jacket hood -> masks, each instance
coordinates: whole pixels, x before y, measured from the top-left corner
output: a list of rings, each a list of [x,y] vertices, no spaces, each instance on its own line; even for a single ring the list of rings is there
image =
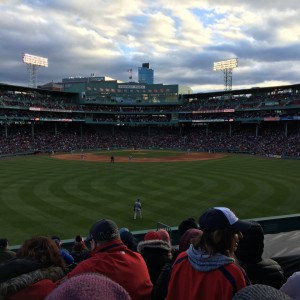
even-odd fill
[[[5,299],[32,284],[44,279],[49,279],[55,282],[63,277],[66,273],[64,269],[60,267],[50,267],[48,268],[35,270],[35,271],[12,278],[0,284],[0,300]]]
[[[148,241],[143,241],[139,242],[138,247],[137,245],[137,250],[138,252],[142,252],[143,250],[147,248],[148,249],[161,249],[167,251],[171,251],[171,247],[170,243],[167,242],[162,240],[146,240]]]
[[[187,251],[186,252],[188,256],[188,258],[193,268],[198,271],[203,272],[207,272],[215,270],[222,266],[233,263],[235,260],[222,254],[217,254],[212,256],[207,254],[201,250],[196,249],[191,245]]]

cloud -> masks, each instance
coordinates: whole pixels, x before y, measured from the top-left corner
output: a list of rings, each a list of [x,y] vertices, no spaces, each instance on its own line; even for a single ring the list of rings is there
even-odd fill
[[[242,1],[236,0],[222,1],[194,0],[178,1],[160,0],[144,1],[140,0],[58,1],[27,0],[23,1],[6,0],[0,2],[0,34],[1,42],[0,55],[1,59],[0,82],[27,86],[28,82],[26,67],[21,60],[23,52],[49,58],[49,68],[38,68],[38,85],[53,81],[60,81],[67,76],[88,76],[92,73],[98,76],[107,76],[125,81],[129,78],[126,69],[133,68],[133,79],[137,79],[137,68],[144,62],[149,62],[153,69],[156,83],[174,84],[178,83],[192,87],[194,91],[223,90],[222,73],[212,71],[213,62],[238,57],[240,66],[233,72],[233,88],[245,88],[253,86],[263,86],[267,83],[281,82],[287,84],[299,83],[300,74],[299,48],[300,26],[300,8],[297,2],[292,0],[280,1]]]

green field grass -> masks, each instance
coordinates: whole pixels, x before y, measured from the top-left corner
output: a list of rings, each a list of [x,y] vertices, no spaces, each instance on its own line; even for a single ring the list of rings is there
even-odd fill
[[[66,161],[46,156],[17,157],[0,160],[0,205],[1,209],[0,230],[0,237],[7,237],[11,244],[19,244],[25,239],[35,235],[58,235],[64,239],[73,238],[77,233],[86,236],[91,225],[97,220],[103,218],[110,218],[116,221],[119,227],[127,227],[131,230],[155,228],[157,221],[176,227],[181,220],[191,216],[197,218],[206,209],[213,206],[226,206],[232,208],[240,218],[254,218],[299,213],[300,209],[300,161],[261,158],[252,156],[232,155],[216,160],[192,162],[138,163],[133,162],[123,163],[99,163],[84,161]],[[137,197],[141,199],[143,206],[143,220],[133,220],[133,204]],[[130,152],[108,152],[114,155],[129,155]],[[161,156],[162,152],[150,152],[146,155]],[[163,155],[174,155],[173,152],[163,152]]]

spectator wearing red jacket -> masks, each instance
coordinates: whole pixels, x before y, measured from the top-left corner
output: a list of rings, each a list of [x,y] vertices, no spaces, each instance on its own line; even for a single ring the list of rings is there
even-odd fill
[[[231,299],[236,292],[247,285],[245,273],[235,262],[234,255],[239,239],[242,238],[242,232],[250,228],[250,223],[239,220],[230,209],[223,207],[216,207],[208,210],[199,218],[199,222],[200,228],[203,232],[202,237],[193,242],[187,250],[179,254],[173,265],[166,300],[177,300],[184,299],[194,300],[198,299],[213,300],[226,300]]]
[[[129,294],[133,300],[151,299],[151,294],[153,286],[151,282],[147,266],[143,258],[140,254],[129,249],[125,246],[120,238],[118,227],[114,222],[110,220],[102,219],[94,224],[91,229],[87,241],[91,243],[91,253],[89,258],[79,263],[67,276],[69,278],[79,274],[89,272],[100,273],[108,277],[122,286]]]

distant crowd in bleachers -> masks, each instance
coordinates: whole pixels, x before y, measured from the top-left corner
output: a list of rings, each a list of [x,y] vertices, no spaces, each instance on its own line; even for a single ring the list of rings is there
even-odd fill
[[[204,126],[184,127],[181,130],[177,127],[154,127],[149,129],[148,127],[132,127],[122,126],[118,127],[106,126],[96,127],[82,126],[69,123],[67,124],[51,124],[46,125],[36,124],[33,131],[32,125],[10,125],[6,129],[4,125],[0,126],[0,155],[33,152],[41,152],[52,151],[67,152],[85,150],[116,148],[134,148],[138,149],[147,148],[159,148],[179,150],[191,149],[193,151],[216,152],[240,152],[258,155],[276,155],[294,157],[300,157],[300,132],[299,128],[293,126],[289,127],[289,133],[286,137],[282,124],[270,124],[259,127],[258,134],[254,125],[233,126],[230,134],[229,125],[210,125],[208,131]]]

